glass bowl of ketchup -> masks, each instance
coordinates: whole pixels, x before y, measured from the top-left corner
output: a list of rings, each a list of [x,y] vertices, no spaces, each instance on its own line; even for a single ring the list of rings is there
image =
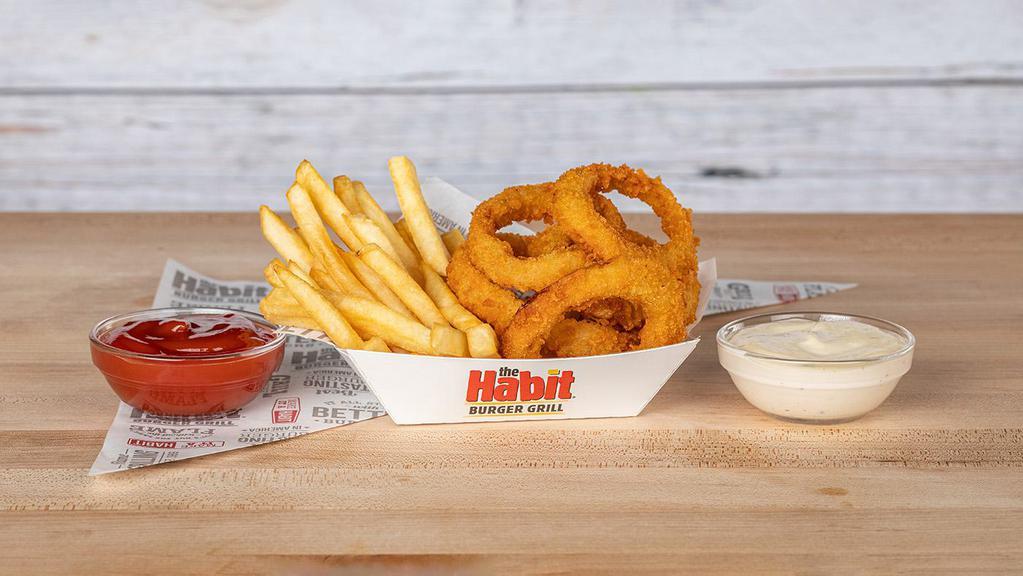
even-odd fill
[[[283,359],[286,336],[277,333],[274,326],[258,314],[228,309],[196,307],[152,309],[116,316],[97,323],[90,335],[92,359],[96,367],[103,373],[112,389],[125,403],[152,414],[163,415],[200,415],[232,410],[242,406],[257,396]]]

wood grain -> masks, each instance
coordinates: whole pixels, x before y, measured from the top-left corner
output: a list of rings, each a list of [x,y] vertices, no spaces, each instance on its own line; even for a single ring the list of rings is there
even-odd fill
[[[707,90],[389,95],[47,95],[0,97],[0,171],[0,210],[248,210],[262,202],[280,208],[298,162],[306,157],[327,174],[344,172],[365,180],[372,190],[388,190],[386,157],[405,153],[416,161],[421,174],[440,176],[482,199],[511,184],[549,180],[569,167],[595,161],[626,162],[663,176],[687,205],[699,211],[1023,212],[1023,87],[958,87]],[[386,209],[396,208],[391,194],[383,194]]]
[[[270,89],[451,88],[681,84],[772,82],[839,82],[868,80],[1023,79],[1023,8],[1011,0],[876,2],[820,2],[816,0],[693,0],[618,2],[448,0],[409,4],[400,0],[342,3],[327,0],[238,2],[208,0],[160,6],[134,1],[95,5],[73,2],[7,2],[0,23],[0,86],[13,90],[110,89]]]
[[[1023,571],[1023,387],[1017,351],[1022,349],[1023,216],[697,215],[703,256],[717,256],[723,277],[856,281],[860,287],[810,302],[806,307],[872,314],[903,323],[919,337],[914,367],[885,404],[861,420],[834,427],[797,426],[767,418],[745,403],[718,365],[712,345],[701,345],[639,418],[399,427],[384,418],[268,445],[97,478],[86,477],[117,401],[90,364],[84,336],[95,321],[112,313],[147,305],[167,256],[223,278],[254,278],[268,256],[252,214],[191,214],[1,214],[0,316],[9,337],[0,348],[0,567],[0,573],[359,574],[469,574],[766,573],[1011,574]],[[735,314],[708,317],[698,330],[707,337]],[[633,217],[633,226],[651,230],[649,217]]]

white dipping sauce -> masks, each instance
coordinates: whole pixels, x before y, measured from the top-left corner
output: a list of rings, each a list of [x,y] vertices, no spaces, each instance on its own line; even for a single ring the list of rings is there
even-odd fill
[[[899,351],[906,343],[906,339],[895,333],[850,319],[824,321],[801,318],[789,318],[783,320],[745,327],[741,329],[728,340],[730,344],[747,352],[783,359],[815,361],[853,360],[885,356]]]
[[[719,360],[746,399],[763,411],[785,419],[814,422],[836,422],[855,419],[880,405],[911,366],[912,357],[911,335],[893,324],[890,330],[857,319],[846,315],[808,313],[762,317],[771,319],[760,323],[753,322],[757,317],[738,321],[723,327],[718,336]]]

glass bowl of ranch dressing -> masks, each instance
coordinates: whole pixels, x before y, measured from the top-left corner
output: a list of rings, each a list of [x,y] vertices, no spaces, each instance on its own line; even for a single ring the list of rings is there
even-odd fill
[[[849,314],[814,312],[760,314],[733,321],[722,327],[716,337],[720,362],[744,397],[757,408],[780,419],[802,423],[831,424],[854,420],[879,406],[891,393],[902,376],[910,370],[916,340],[913,334],[901,326],[881,319]]]

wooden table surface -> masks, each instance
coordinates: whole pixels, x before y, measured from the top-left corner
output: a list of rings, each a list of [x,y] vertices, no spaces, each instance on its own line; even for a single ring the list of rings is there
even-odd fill
[[[89,362],[86,334],[94,322],[108,315],[148,305],[167,256],[221,278],[255,279],[271,253],[260,239],[255,214],[0,214],[0,312],[4,336],[0,364],[0,573],[173,573],[206,574],[297,573],[680,573],[1020,573],[1023,560],[1023,216],[698,215],[703,256],[717,256],[722,277],[859,282],[858,288],[796,306],[877,315],[908,326],[919,338],[914,367],[884,405],[859,421],[825,428],[773,421],[743,401],[720,366],[707,339],[639,418],[397,427],[385,417],[287,441],[96,478],[87,477],[118,401]],[[707,318],[697,331],[707,337],[736,313]],[[649,229],[653,221],[638,218],[633,225]]]

